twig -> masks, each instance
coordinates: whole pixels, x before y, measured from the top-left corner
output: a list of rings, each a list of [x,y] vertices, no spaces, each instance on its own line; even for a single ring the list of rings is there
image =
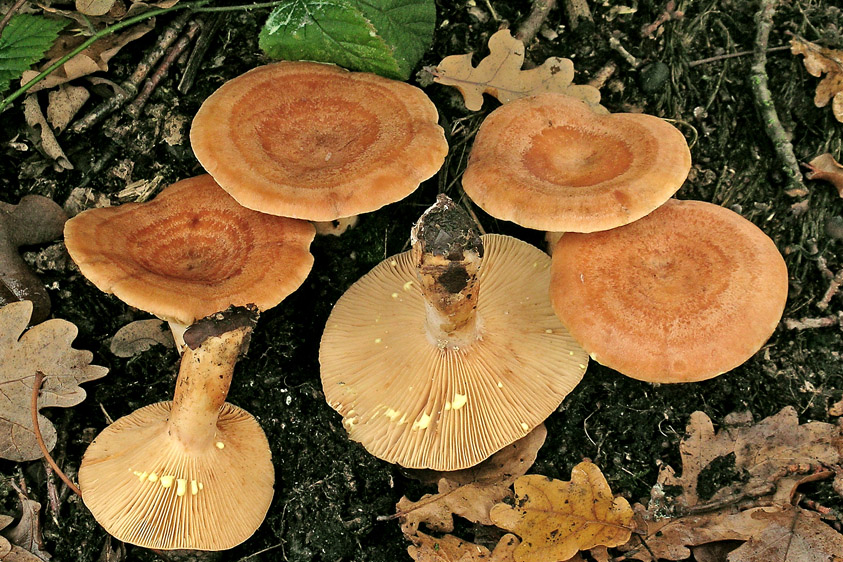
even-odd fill
[[[610,37],[608,43],[611,48],[618,52],[625,61],[633,68],[638,68],[640,65],[640,61],[625,49],[619,40],[615,37]]]
[[[26,0],[16,0],[16,1],[0,21],[0,35],[1,35],[6,26],[15,13],[19,10]]]
[[[651,38],[654,33],[665,23],[672,20],[678,20],[684,17],[684,12],[677,10],[674,0],[669,0],[666,5],[665,10],[652,23],[642,27],[641,32],[644,37]]]
[[[533,0],[531,10],[528,16],[519,26],[515,34],[515,38],[521,41],[526,45],[532,41],[547,18],[549,13],[556,6],[556,0]]]
[[[754,54],[755,51],[746,50],[748,51],[742,51],[710,57],[689,62],[687,67],[693,67],[713,62],[717,62],[733,58]],[[792,48],[788,45],[767,48],[765,53],[788,51]]]
[[[790,188],[803,188],[801,172],[791,144],[778,117],[768,85],[768,79],[766,71],[766,56],[769,36],[776,7],[777,0],[761,0],[761,7],[755,17],[757,28],[755,40],[753,62],[751,69],[750,81],[758,109],[761,114],[763,123],[768,136],[773,143],[776,152],[790,181]]]
[[[178,91],[183,94],[187,93],[191,88],[200,69],[205,55],[210,44],[224,18],[223,14],[214,14],[208,18],[207,24],[203,26],[200,34],[189,57],[181,79],[177,87]]]
[[[48,451],[43,439],[38,420],[38,409],[37,402],[40,389],[45,375],[40,370],[36,370],[34,379],[30,405],[32,422],[36,439],[45,459],[53,470],[71,490],[80,497],[82,496],[81,492],[78,487],[74,484],[56,464]]]
[[[783,320],[786,328],[790,330],[799,330],[814,329],[838,326],[843,326],[843,312],[825,317],[813,318],[802,317],[801,319],[787,318]]]
[[[617,71],[617,66],[613,61],[609,61],[599,70],[595,73],[593,77],[587,84],[597,89],[601,89],[612,75]]]
[[[124,104],[138,93],[138,87],[155,65],[164,55],[169,47],[175,42],[190,16],[190,12],[186,12],[176,17],[158,38],[154,46],[148,51],[131,76],[121,84],[123,91],[117,93],[104,101],[86,115],[75,122],[67,129],[73,133],[81,133],[97,123]]]
[[[828,288],[821,300],[817,303],[817,307],[821,310],[825,310],[827,309],[832,298],[839,293],[840,289],[843,284],[843,269],[841,269],[832,279]]]
[[[59,527],[58,518],[60,506],[60,502],[55,484],[55,474],[48,462],[44,459],[42,459],[46,475],[46,483],[48,500],[54,523]]]
[[[197,22],[191,22],[183,35],[169,49],[161,63],[155,71],[146,81],[141,91],[131,104],[126,108],[126,112],[131,118],[136,119],[139,115],[152,93],[157,86],[166,75],[173,64],[178,58],[185,51],[201,28],[201,24]]]
[[[581,20],[589,21],[593,21],[593,19],[587,0],[564,0],[564,10],[566,14],[569,25],[572,30],[577,28]]]

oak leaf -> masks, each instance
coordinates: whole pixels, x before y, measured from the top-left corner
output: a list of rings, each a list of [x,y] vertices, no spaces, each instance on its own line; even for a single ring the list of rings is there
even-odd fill
[[[614,497],[605,479],[597,466],[585,460],[573,468],[570,482],[559,481],[540,475],[529,475],[518,478],[514,483],[516,500],[514,506],[501,503],[492,508],[490,516],[495,525],[519,535],[522,541],[515,551],[515,562],[525,562],[535,560],[569,560],[580,551],[602,545],[611,547],[623,544],[630,539],[633,512],[626,499]]]
[[[816,77],[825,76],[817,86],[814,99],[816,107],[825,107],[831,101],[833,114],[838,121],[843,122],[843,51],[825,48],[795,36],[791,41],[791,53],[804,55],[803,62],[809,74]]]
[[[486,547],[465,541],[453,535],[445,535],[439,539],[423,533],[419,533],[413,538],[415,545],[408,547],[408,554],[417,562],[514,562],[513,554],[520,541],[513,534],[505,534],[492,552]]]
[[[675,500],[680,507],[688,508],[699,504],[698,477],[715,459],[734,455],[734,468],[745,476],[741,481],[717,490],[708,501],[715,501],[744,493],[755,495],[766,489],[777,492],[776,501],[788,504],[795,487],[807,477],[802,474],[788,474],[788,467],[803,465],[836,465],[843,459],[843,436],[836,425],[820,422],[811,422],[800,425],[796,411],[791,407],[786,407],[778,413],[749,426],[744,416],[742,423],[735,423],[738,418],[735,414],[727,416],[723,429],[715,433],[711,419],[704,412],[695,412],[691,415],[687,429],[688,436],[679,444],[683,472],[677,477],[672,468],[666,466],[659,472],[658,489],[667,486],[681,486],[682,492]]]
[[[832,184],[838,191],[841,198],[843,198],[843,166],[837,162],[830,153],[825,153],[816,157],[806,164],[802,164],[810,170],[805,174],[808,179],[824,180]]]
[[[416,534],[420,524],[424,523],[430,529],[442,532],[450,532],[454,529],[453,515],[458,515],[476,523],[492,525],[488,510],[511,494],[510,485],[530,468],[534,462],[538,451],[546,438],[546,429],[542,423],[526,436],[496,453],[475,467],[451,472],[424,471],[420,474],[425,479],[438,478],[438,494],[425,494],[417,503],[403,496],[396,506],[404,534],[409,538]]]
[[[0,457],[16,461],[34,460],[42,456],[33,431],[30,408],[33,384],[37,370],[46,376],[37,402],[38,408],[74,406],[84,400],[86,393],[78,384],[106,376],[107,368],[90,364],[93,355],[88,351],[73,349],[71,345],[77,334],[76,326],[64,320],[52,319],[25,330],[32,311],[32,303],[28,301],[9,303],[0,310],[0,418]],[[48,450],[52,449],[56,442],[56,430],[47,418],[39,414],[39,425]]]
[[[511,36],[509,30],[504,29],[492,35],[488,43],[490,54],[473,67],[471,63],[472,53],[445,57],[432,71],[435,82],[457,88],[463,96],[466,108],[472,111],[481,110],[484,92],[493,96],[502,103],[542,93],[553,92],[564,94],[583,100],[595,109],[605,113],[606,109],[599,105],[600,91],[590,85],[573,85],[574,67],[570,59],[555,57],[548,58],[541,66],[527,70],[521,70],[525,55],[525,44]]]
[[[729,554],[727,558],[727,562],[843,562],[843,536],[822,521],[818,514],[797,507],[789,506],[783,510],[755,510],[751,515],[765,526],[762,531],[753,535],[749,540]]]

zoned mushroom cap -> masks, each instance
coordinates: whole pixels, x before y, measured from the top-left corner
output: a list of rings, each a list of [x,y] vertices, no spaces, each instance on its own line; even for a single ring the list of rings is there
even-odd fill
[[[774,243],[754,224],[728,209],[705,202],[672,200],[638,222],[613,230],[588,234],[565,233],[554,249],[550,300],[563,323],[596,361],[630,377],[651,382],[692,382],[712,378],[739,366],[757,352],[775,330],[784,309],[788,288],[787,268]]]
[[[591,232],[618,227],[643,217],[668,200],[683,183],[690,169],[691,157],[685,138],[675,127],[652,115],[624,113],[597,115],[583,102],[562,94],[547,93],[510,102],[493,111],[485,120],[478,131],[462,181],[464,190],[474,202],[494,217],[514,222],[525,227],[549,231],[574,232]]]
[[[525,435],[550,415],[583,377],[588,357],[555,317],[547,295],[551,259],[537,248],[508,236],[484,235],[485,253],[478,278],[479,295],[476,310],[479,339],[461,348],[443,346],[431,338],[426,329],[426,303],[418,284],[416,267],[409,251],[385,260],[348,289],[335,306],[327,322],[320,348],[321,377],[327,402],[341,414],[350,438],[360,442],[376,457],[407,467],[455,470],[472,466]]]
[[[371,211],[406,197],[441,167],[448,149],[435,106],[421,90],[408,84],[366,73],[350,72],[332,65],[306,62],[281,62],[255,68],[223,85],[204,102],[193,121],[190,136],[194,153],[203,166],[241,205],[267,213],[317,221],[327,221]]]
[[[251,536],[264,519],[273,495],[274,473],[269,446],[263,430],[249,413],[228,403],[224,404],[217,423],[217,437],[205,453],[188,455],[182,445],[169,437],[167,423],[172,402],[163,402],[147,406],[121,418],[104,430],[87,449],[79,471],[79,482],[84,502],[107,532],[120,540],[148,548],[166,549],[223,550],[236,546]]]
[[[65,241],[68,251],[84,275],[102,291],[114,294],[126,303],[167,320],[189,325],[198,319],[233,305],[255,304],[261,311],[273,307],[299,287],[310,271],[313,261],[309,246],[315,235],[314,227],[308,222],[258,213],[240,206],[206,174],[174,183],[149,202],[88,210],[68,221],[65,226]]]

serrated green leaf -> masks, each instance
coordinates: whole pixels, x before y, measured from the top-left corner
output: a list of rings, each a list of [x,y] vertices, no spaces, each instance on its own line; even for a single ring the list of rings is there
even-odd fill
[[[273,9],[260,35],[260,47],[270,57],[278,59],[329,62],[354,70],[373,72],[392,78],[407,79],[412,69],[432,42],[435,19],[435,8],[433,0],[291,0]]]
[[[50,19],[38,15],[18,14],[11,18],[0,36],[0,93],[7,90],[11,81],[20,78],[23,72],[41,59],[46,51],[50,48],[58,36],[59,31],[67,25],[66,21]]]

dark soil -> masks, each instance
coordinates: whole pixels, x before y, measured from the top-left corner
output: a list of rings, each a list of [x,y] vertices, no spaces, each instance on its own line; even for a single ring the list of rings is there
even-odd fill
[[[356,280],[384,258],[407,248],[410,226],[441,190],[460,200],[459,180],[477,125],[498,103],[490,98],[478,114],[467,112],[455,90],[432,84],[425,88],[438,107],[453,150],[445,168],[409,198],[363,217],[359,226],[340,238],[322,237],[314,242],[315,267],[305,284],[280,306],[262,315],[248,355],[238,365],[229,400],[254,414],[268,434],[276,470],[276,494],[267,519],[254,536],[236,549],[208,557],[215,560],[386,561],[410,560],[397,521],[377,522],[376,516],[390,514],[402,494],[414,499],[428,491],[397,467],[375,459],[347,438],[339,416],[323,401],[317,356],[321,332],[333,303]],[[690,61],[753,48],[755,2],[742,0],[679,1],[684,18],[666,23],[653,39],[639,31],[663,12],[664,1],[628,0],[635,13],[622,14],[610,7],[618,2],[592,1],[594,20],[571,31],[560,8],[550,13],[546,32],[530,44],[527,57],[538,63],[553,55],[573,58],[579,83],[585,83],[610,60],[618,69],[603,89],[603,104],[612,111],[642,111],[674,120],[692,143],[694,167],[678,198],[708,200],[740,212],[771,236],[785,257],[792,278],[786,318],[840,313],[843,299],[835,297],[826,313],[815,306],[829,285],[816,264],[822,256],[833,272],[842,269],[840,223],[843,203],[829,183],[811,182],[808,209],[800,215],[792,213],[786,178],[764,130],[750,90],[748,55],[689,67]],[[793,405],[803,420],[831,421],[826,407],[842,397],[843,377],[840,355],[843,333],[839,327],[788,332],[782,325],[762,350],[745,365],[709,382],[664,387],[635,381],[592,362],[583,381],[547,421],[548,437],[533,471],[566,480],[573,465],[588,456],[602,469],[614,491],[634,500],[647,497],[661,463],[680,469],[678,446],[691,412],[702,409],[718,424],[732,411],[749,410],[757,420]],[[203,100],[225,81],[263,62],[256,38],[267,12],[229,14],[207,56],[204,75],[188,95],[179,94],[171,77],[158,89],[109,166],[94,175],[87,170],[113,142],[99,127],[86,134],[59,138],[76,168],[57,174],[31,141],[18,103],[1,117],[0,200],[14,202],[26,192],[46,195],[63,204],[73,188],[86,185],[113,198],[132,180],[162,177],[164,185],[202,172],[185,138],[175,147],[163,142],[164,123],[183,121],[182,133]],[[93,350],[96,363],[111,368],[108,377],[85,385],[89,397],[77,408],[46,411],[59,429],[58,461],[73,478],[86,446],[107,424],[103,409],[114,419],[172,394],[178,355],[158,347],[127,360],[109,352],[109,338],[128,321],[149,317],[96,290],[71,266],[59,245],[46,250],[58,258],[42,261],[41,275],[51,292],[54,316],[76,323],[80,332],[76,347]],[[829,151],[840,159],[843,128],[828,108],[815,108],[812,97],[818,80],[805,72],[801,59],[782,51],[770,53],[767,67],[773,99],[800,162]],[[482,57],[488,37],[502,25],[517,26],[529,10],[529,2],[490,1],[500,20],[493,20],[486,0],[439,2],[435,43],[422,64],[434,64],[447,55],[473,51]],[[77,498],[64,496],[60,511],[43,517],[45,548],[61,561],[97,561],[107,536]],[[843,48],[841,11],[828,0],[796,0],[779,6],[769,46],[785,45],[791,32],[830,47]],[[24,479],[32,496],[47,505],[42,464],[0,461],[0,513],[14,514],[18,504],[8,479]],[[152,39],[146,38],[113,60],[109,78],[118,81],[128,77]],[[486,231],[506,233],[539,244],[541,235],[492,218],[474,207]],[[726,458],[705,472],[705,486],[713,490],[740,476]],[[608,45],[613,36],[642,63],[637,70]],[[826,485],[810,490],[818,502],[843,508]],[[128,560],[160,560],[154,553],[128,545]],[[466,524],[463,536],[471,540],[476,529]]]

